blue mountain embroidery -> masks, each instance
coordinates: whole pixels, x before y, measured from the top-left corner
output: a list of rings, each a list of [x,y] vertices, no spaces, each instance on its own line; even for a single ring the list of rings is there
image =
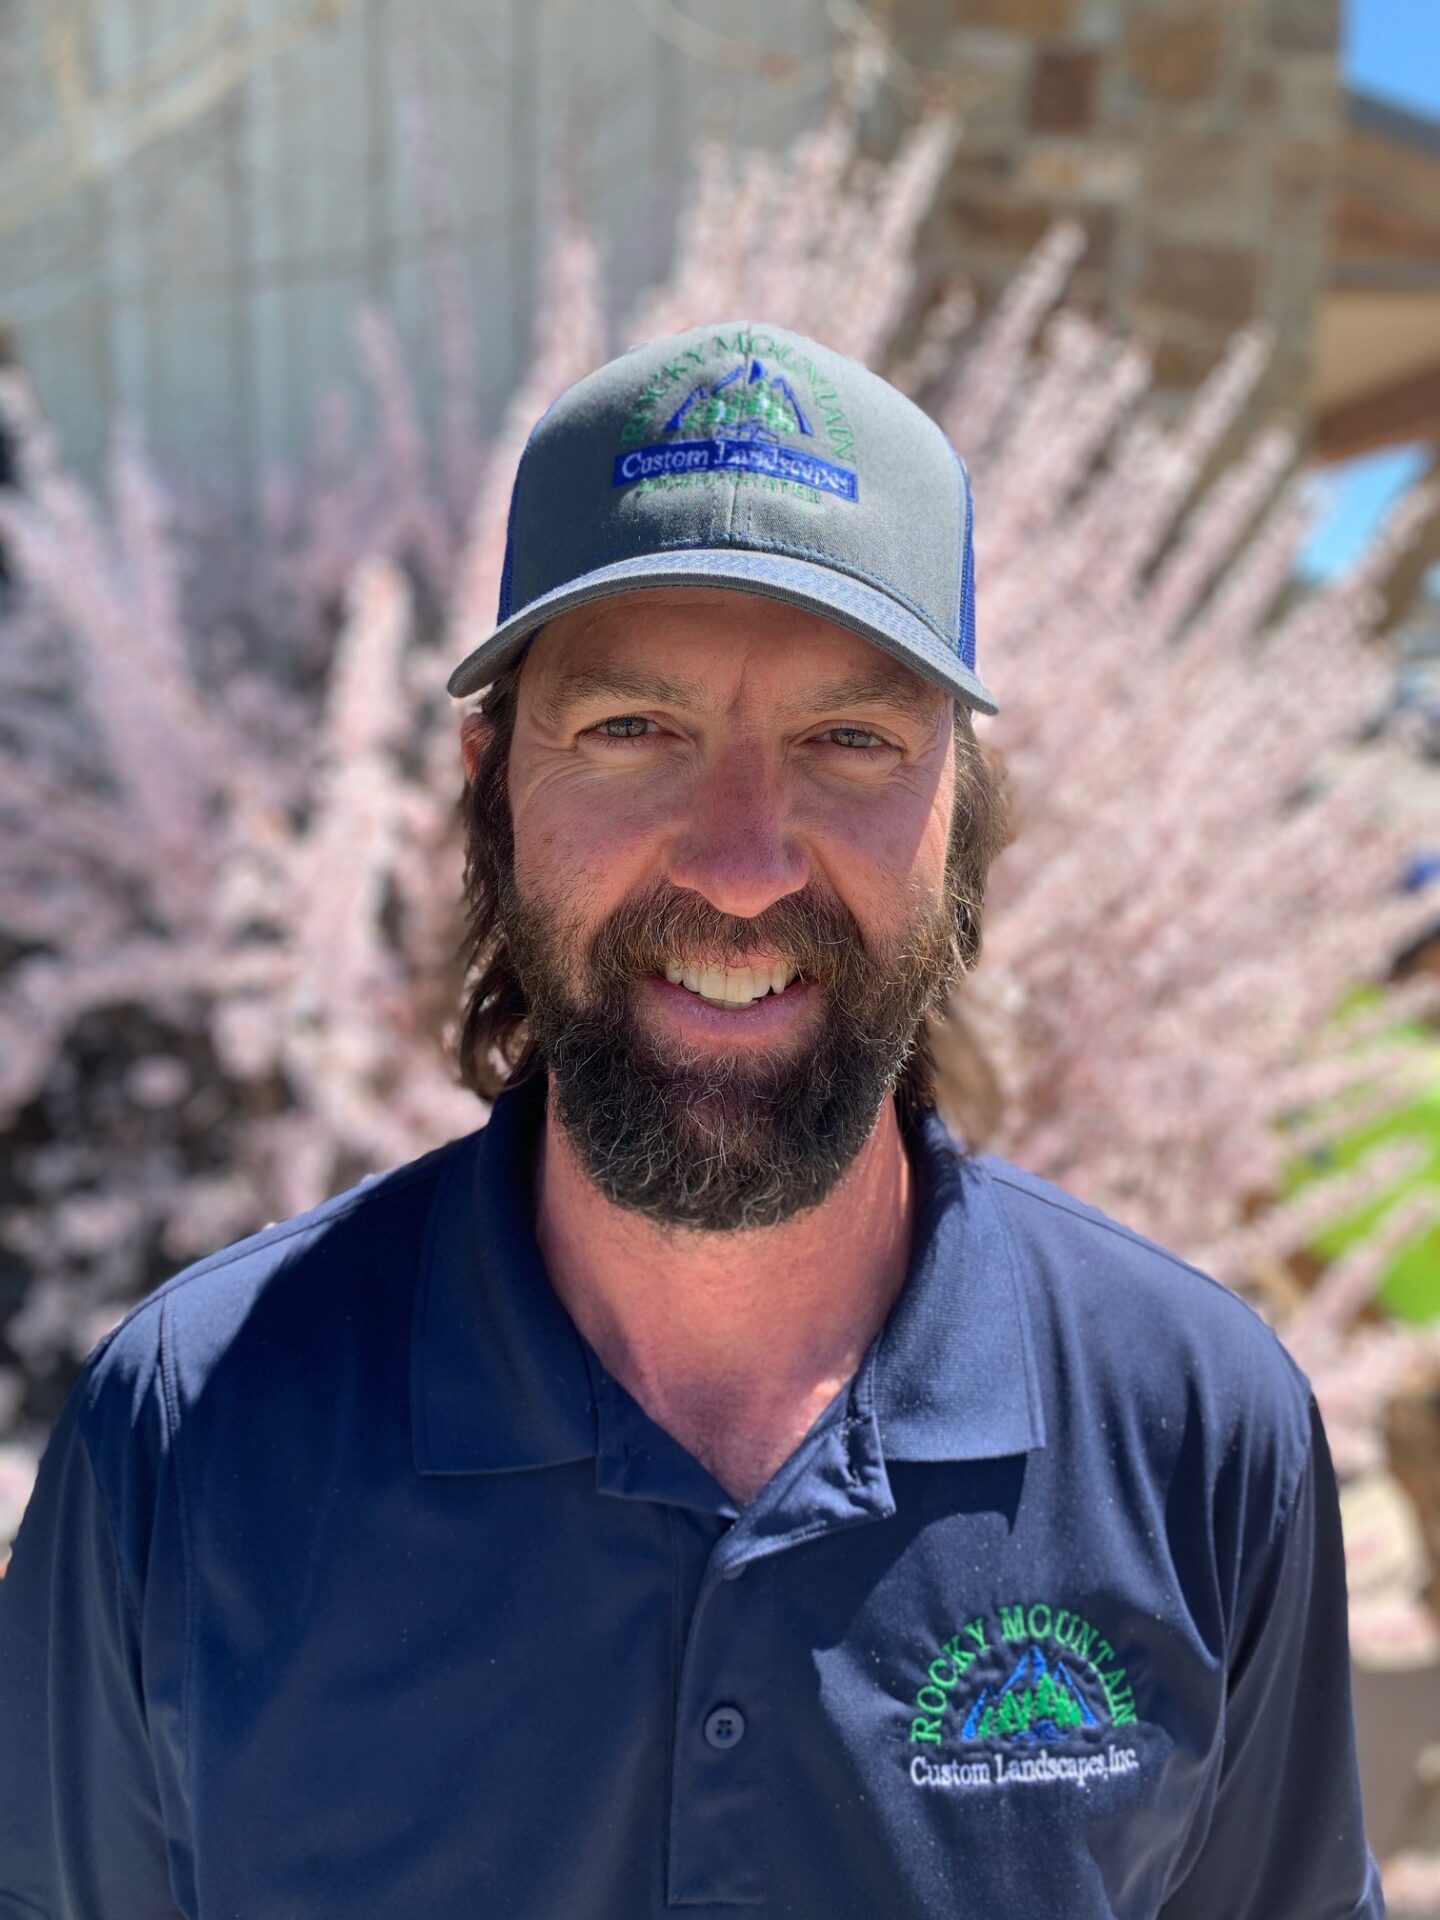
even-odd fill
[[[1040,1646],[1031,1646],[1021,1657],[1005,1682],[997,1689],[985,1686],[973,1703],[962,1730],[963,1740],[982,1740],[997,1736],[1020,1742],[1055,1741],[1076,1727],[1101,1724],[1063,1660],[1048,1665]]]
[[[767,378],[763,363],[757,358],[750,358],[748,379],[743,386],[730,390],[746,370],[738,366],[712,386],[702,382],[694,388],[663,427],[667,433],[686,427],[693,433],[777,442],[779,432],[813,436],[813,430],[789,381],[782,374]]]

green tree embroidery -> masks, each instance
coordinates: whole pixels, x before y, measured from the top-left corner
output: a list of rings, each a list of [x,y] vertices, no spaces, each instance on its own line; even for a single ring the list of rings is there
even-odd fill
[[[737,383],[707,396],[691,409],[685,421],[686,428],[702,436],[710,435],[751,422],[770,431],[795,432],[797,427],[785,398],[762,380],[743,386]]]
[[[1083,1725],[1083,1713],[1073,1694],[1065,1684],[1046,1672],[1033,1689],[1014,1687],[986,1707],[976,1729],[975,1737],[983,1740],[994,1735],[1011,1736],[1027,1731],[1037,1722],[1049,1721],[1059,1730]]]
[[[1026,1730],[1034,1717],[1034,1690],[1015,1688],[1004,1695],[997,1714],[996,1723],[998,1731],[1007,1734],[1012,1734]]]
[[[1035,1691],[1035,1719],[1050,1719],[1058,1729],[1081,1725],[1082,1716],[1078,1705],[1069,1689],[1047,1672],[1040,1681]]]

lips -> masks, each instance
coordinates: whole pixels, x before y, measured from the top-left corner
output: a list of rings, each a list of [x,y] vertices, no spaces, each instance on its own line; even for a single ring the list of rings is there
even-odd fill
[[[708,1029],[713,1032],[751,1030],[758,1032],[789,1024],[794,1014],[809,1000],[816,986],[803,976],[797,976],[780,995],[769,992],[745,1002],[711,999],[657,973],[650,973],[640,982],[648,992],[657,996],[661,1003],[699,1030]]]

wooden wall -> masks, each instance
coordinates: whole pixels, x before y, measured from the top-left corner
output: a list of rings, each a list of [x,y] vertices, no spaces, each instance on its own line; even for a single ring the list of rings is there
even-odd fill
[[[161,455],[245,483],[307,443],[319,393],[353,364],[350,325],[361,302],[376,301],[396,315],[415,365],[427,360],[426,255],[413,161],[414,71],[423,70],[424,121],[446,159],[445,177],[479,339],[476,380],[484,418],[494,418],[525,356],[549,171],[563,166],[609,249],[616,323],[635,289],[662,269],[693,142],[701,132],[779,146],[815,117],[827,96],[831,25],[818,0],[730,0],[724,9],[668,0],[0,0],[0,318],[77,467],[95,472],[114,410],[137,414]]]

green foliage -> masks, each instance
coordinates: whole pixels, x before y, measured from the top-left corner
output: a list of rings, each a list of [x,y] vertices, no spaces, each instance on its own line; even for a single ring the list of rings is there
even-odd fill
[[[1392,1111],[1337,1135],[1329,1147],[1295,1162],[1287,1172],[1283,1190],[1287,1197],[1319,1177],[1348,1169],[1376,1148],[1400,1141],[1415,1142],[1426,1150],[1425,1160],[1369,1201],[1336,1220],[1310,1244],[1312,1253],[1329,1262],[1363,1240],[1387,1208],[1408,1194],[1424,1190],[1440,1198],[1440,1038],[1419,1022],[1404,1022],[1383,1035],[1383,1044],[1412,1046],[1426,1076],[1417,1095],[1401,1099]],[[1434,1225],[1402,1246],[1387,1265],[1378,1289],[1379,1302],[1395,1317],[1418,1324],[1440,1319],[1440,1225]],[[1350,998],[1337,1018],[1365,1011],[1379,999],[1374,990],[1361,990]]]

